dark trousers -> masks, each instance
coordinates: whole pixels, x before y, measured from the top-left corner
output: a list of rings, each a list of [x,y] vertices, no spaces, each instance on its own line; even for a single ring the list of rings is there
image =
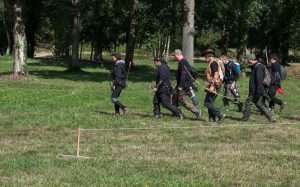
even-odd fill
[[[176,106],[178,106],[178,102],[179,103],[187,109],[191,111],[191,112],[195,114],[199,113],[199,110],[192,105],[194,104],[190,104],[186,99],[188,89],[187,91],[187,89],[183,89],[181,90],[177,90],[177,92],[174,96],[173,94],[173,104]]]
[[[127,107],[121,103],[118,98],[119,97],[121,93],[124,88],[123,86],[119,85],[118,84],[115,88],[115,90],[113,90],[111,97],[113,104],[114,102],[115,113],[120,113],[120,108],[123,109]]]
[[[170,95],[167,93],[163,92],[161,93],[156,93],[153,99],[154,111],[154,115],[160,115],[160,104],[165,108],[167,109],[177,116],[182,112],[175,106],[171,104]]]
[[[269,104],[269,108],[274,109],[275,104],[282,105],[283,103],[284,102],[276,97],[277,87],[273,86],[272,85],[269,89],[268,94],[270,100]]]
[[[229,106],[229,102],[231,102],[236,105],[239,106],[237,105],[241,105],[241,103],[238,99],[238,96],[232,92],[234,92],[234,91],[230,89],[230,87],[232,83],[230,81],[229,83],[225,83],[224,90],[224,96],[225,96],[223,99],[224,106]],[[230,97],[228,98],[232,97],[235,99],[231,100],[227,98],[225,98],[226,97]]]
[[[255,95],[249,95],[245,102],[245,109],[243,113],[243,118],[247,120],[250,118],[251,111],[251,107],[252,103],[254,103],[261,113],[267,117],[270,120],[272,116],[268,108],[264,105],[263,101],[264,101],[263,95],[253,96]]]
[[[204,105],[208,110],[209,118],[211,118],[215,119],[217,117],[221,117],[222,114],[220,110],[214,106],[216,98],[217,98],[217,95],[213,93],[207,91],[207,93],[204,101]],[[216,91],[219,92],[221,88],[220,88]]]

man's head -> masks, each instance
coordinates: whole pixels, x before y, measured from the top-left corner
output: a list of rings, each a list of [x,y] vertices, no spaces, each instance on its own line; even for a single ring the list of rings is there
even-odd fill
[[[153,59],[155,67],[160,67],[161,65],[164,61],[162,57],[158,56],[155,56],[157,57],[153,57],[155,58]]]
[[[221,58],[221,60],[224,64],[228,64],[229,60],[227,56],[225,55],[221,55],[220,60]]]
[[[278,61],[278,56],[277,58],[276,54],[272,54],[271,56],[270,54],[270,63],[272,63],[272,64]]]
[[[248,64],[251,66],[252,65],[256,63],[257,61],[256,56],[253,54],[249,54],[247,57]]]
[[[215,55],[215,53],[212,49],[208,49],[206,50],[202,53],[202,56],[209,62],[213,60]]]
[[[116,61],[121,60],[121,53],[119,52],[115,52],[113,53],[112,54],[112,61],[114,62],[118,62]]]
[[[174,50],[174,52],[172,53],[172,57],[173,55],[175,59],[179,61],[183,58],[184,58],[182,54],[182,51],[179,49],[178,49]]]

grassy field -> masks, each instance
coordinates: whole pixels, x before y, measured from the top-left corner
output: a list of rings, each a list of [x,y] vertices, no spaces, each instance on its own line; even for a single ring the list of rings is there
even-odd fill
[[[207,122],[207,113],[202,104],[203,114],[203,120],[199,121],[194,120],[194,116],[184,109],[186,120],[179,121],[171,117],[168,111],[164,110],[162,119],[157,120],[153,118],[152,110],[152,101],[153,95],[149,91],[149,87],[154,84],[155,72],[151,59],[138,59],[134,70],[130,75],[129,87],[124,91],[120,99],[130,108],[130,116],[113,117],[113,106],[110,100],[110,92],[109,83],[107,79],[108,65],[103,66],[85,63],[80,73],[70,73],[66,71],[66,60],[50,58],[44,59],[28,60],[28,69],[30,77],[22,79],[13,79],[9,76],[11,72],[12,61],[11,57],[0,57],[0,186],[300,186],[300,93],[300,83],[296,76],[292,76],[282,84],[286,92],[285,96],[277,96],[289,102],[286,111],[279,113],[277,106],[278,123],[271,124],[253,108],[250,123],[240,122],[241,113],[237,113],[237,108],[231,104],[228,117],[222,125]],[[76,155],[76,131],[79,127],[85,129],[81,133],[81,155],[91,157],[90,159],[72,159],[56,157],[60,154]],[[240,91],[243,102],[247,94],[248,78],[240,80]],[[206,64],[198,62],[196,67],[202,74]],[[199,88],[198,96],[203,104],[204,94],[203,89]],[[176,68],[176,62],[170,62],[173,76]],[[222,109],[222,101],[219,97],[216,104]],[[121,129],[117,130],[91,130],[93,129]],[[127,129],[123,128],[145,128],[139,130]]]

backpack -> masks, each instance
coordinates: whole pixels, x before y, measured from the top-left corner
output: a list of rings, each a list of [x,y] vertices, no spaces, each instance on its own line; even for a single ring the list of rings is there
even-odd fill
[[[264,65],[260,63],[259,63],[254,67],[256,68],[259,64],[263,65],[264,69],[264,74],[263,85],[267,87],[269,87],[271,84],[271,80],[272,82],[270,73]]]
[[[232,74],[232,69],[235,69],[239,76],[240,74],[240,67],[238,67],[237,66],[235,62],[231,61],[229,61],[227,65],[228,69],[226,70],[225,71],[225,78],[231,78],[231,77],[233,73]],[[239,70],[237,69],[239,68]],[[229,72],[228,70],[229,68]]]
[[[239,76],[241,72],[241,68],[239,63],[235,62],[234,62],[236,70],[238,74]]]
[[[222,62],[217,61],[218,65],[218,71],[221,81],[225,80],[224,79],[224,74],[225,70],[223,70],[220,63]]]

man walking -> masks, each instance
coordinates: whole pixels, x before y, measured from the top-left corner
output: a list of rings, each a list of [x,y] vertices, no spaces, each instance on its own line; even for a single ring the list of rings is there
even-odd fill
[[[263,83],[264,78],[266,69],[264,65],[257,62],[256,57],[254,54],[250,54],[247,59],[252,71],[251,70],[251,74],[249,82],[249,94],[247,99],[246,100],[245,104],[245,108],[242,119],[244,121],[248,121],[250,117],[252,103],[255,103],[256,107],[260,110],[261,113],[267,117],[270,122],[276,122],[276,119],[274,115],[272,115],[268,108],[263,104],[263,98],[265,91],[265,89]]]
[[[153,99],[154,111],[155,118],[159,118],[161,117],[160,108],[160,103],[165,108],[169,110],[179,119],[183,119],[183,117],[181,111],[175,106],[171,104],[170,97],[172,88],[171,85],[171,77],[169,68],[165,61],[162,57],[156,56],[158,57],[154,57],[154,64],[157,69],[156,82],[156,86],[151,90],[156,93]]]
[[[280,106],[280,111],[282,111],[285,109],[286,103],[287,102],[284,102],[278,98],[276,96],[277,89],[281,88],[280,69],[280,65],[278,62],[278,57],[274,54],[270,56],[270,60],[268,65],[269,67],[270,65],[269,70],[271,77],[272,80],[268,91],[268,95],[270,99],[269,106],[270,109],[272,114],[274,114],[274,108],[275,104],[276,104]]]
[[[240,113],[241,112],[242,112],[243,107],[243,103],[238,100],[239,97],[240,99],[240,96],[237,89],[237,81],[239,77],[239,73],[237,69],[237,67],[233,61],[229,60],[227,56],[223,55],[222,54],[221,59],[224,65],[225,70],[224,81],[223,79],[224,87],[224,96],[223,101],[225,109],[227,112],[229,109],[229,101],[230,101],[238,107]],[[233,96],[235,98],[231,100],[227,98],[229,98]]]
[[[114,64],[113,70],[112,73],[111,71],[113,80],[112,91],[111,99],[114,104],[115,111],[115,115],[120,115],[120,107],[122,110],[124,115],[128,115],[129,111],[129,110],[124,104],[120,102],[119,97],[122,91],[126,86],[125,63],[121,58],[121,53],[117,52],[116,52],[112,54],[112,60]]]
[[[226,114],[222,114],[220,110],[214,106],[215,101],[217,97],[217,93],[221,92],[222,82],[220,78],[220,75],[222,72],[221,68],[219,64],[216,60],[214,51],[210,49],[207,49],[206,51],[201,54],[203,55],[208,62],[209,63],[206,70],[206,76],[208,84],[208,86],[206,92],[207,92],[204,103],[205,106],[208,110],[209,117],[209,121],[214,121],[218,120],[219,123],[223,123],[222,122],[226,116]]]
[[[178,67],[176,77],[177,81],[177,85],[175,89],[177,93],[177,96],[175,96],[173,101],[175,105],[179,105],[177,104],[179,103],[194,114],[195,114],[196,118],[199,119],[201,118],[201,110],[199,110],[192,105],[193,104],[188,103],[185,97],[187,96],[187,92],[191,91],[190,90],[190,87],[192,87],[193,80],[191,76],[191,74],[188,69],[190,66],[188,62],[184,57],[181,50],[177,49],[176,49],[172,55],[173,55],[178,62]]]

